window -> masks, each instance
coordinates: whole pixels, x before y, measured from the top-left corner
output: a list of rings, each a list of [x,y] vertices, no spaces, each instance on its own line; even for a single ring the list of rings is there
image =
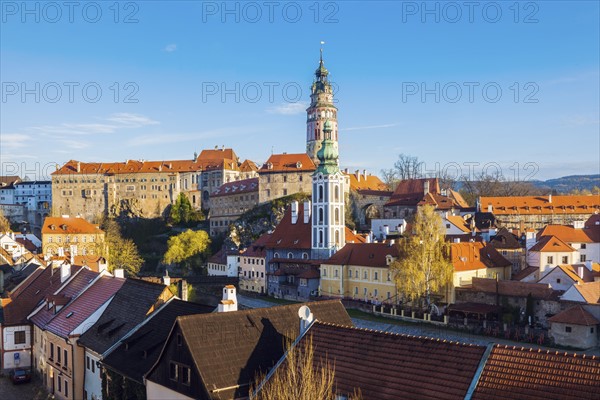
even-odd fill
[[[586,243],[582,243],[580,247],[582,249],[586,249],[587,246]]]
[[[61,350],[60,346],[57,346],[57,364],[61,364]]]
[[[450,229],[451,225],[450,224],[446,224],[446,229]]]
[[[572,327],[568,326],[567,327],[566,325],[565,330],[567,333],[571,333],[572,331]]]
[[[553,264],[553,256],[548,256],[547,259],[547,264]]]
[[[358,295],[358,287],[355,287],[354,290],[354,294],[357,295]]]
[[[58,376],[57,379],[57,386],[58,392],[61,392],[62,390],[62,380],[60,376]]]
[[[559,278],[557,278],[556,281],[557,284],[560,284],[561,283],[561,279]]]
[[[323,277],[326,277],[327,275],[327,270],[324,268],[323,267],[322,273]]]
[[[377,282],[378,278],[378,272],[374,272],[374,280],[376,280]]]
[[[378,289],[374,289],[374,297],[378,297]]]
[[[50,343],[50,354],[49,359],[52,360],[54,359],[54,344],[52,343]]]
[[[594,327],[591,327],[590,329],[590,333],[593,334],[594,332]]]
[[[359,276],[359,272],[357,269],[355,272],[355,278],[357,278],[358,280]]]
[[[68,366],[68,360],[67,349],[65,349],[63,350],[64,362],[64,367],[67,368]]]
[[[367,271],[364,271],[363,275],[363,279],[366,279],[364,280],[368,279],[368,275]]]
[[[293,259],[293,253],[289,252],[287,255],[288,260],[289,259]]]
[[[391,281],[391,275],[389,272],[387,275],[387,280],[388,282]]]
[[[65,378],[64,385],[64,391],[65,397],[68,397],[68,382]]]
[[[181,334],[177,334],[177,344],[178,346],[182,346],[182,338]]]
[[[182,369],[181,378],[181,382],[186,385],[189,385],[191,380],[190,368],[181,366],[183,367],[180,368]]]
[[[26,342],[25,331],[18,331],[14,332],[14,344],[23,344]]]
[[[170,362],[170,371],[169,375],[171,380],[177,381],[178,379],[178,366],[174,362]]]
[[[95,367],[96,363],[92,358],[91,363],[91,369],[92,373],[95,373]]]
[[[586,262],[586,256],[585,254],[581,254],[580,257],[580,262]]]
[[[335,269],[334,272],[334,277],[337,278],[338,278],[338,269]]]
[[[86,356],[86,367],[89,371],[90,369],[90,360],[89,356]]]
[[[568,256],[563,256],[562,259],[562,263],[564,264],[568,264]]]
[[[348,277],[351,278],[352,278],[352,270],[349,269],[348,272]]]

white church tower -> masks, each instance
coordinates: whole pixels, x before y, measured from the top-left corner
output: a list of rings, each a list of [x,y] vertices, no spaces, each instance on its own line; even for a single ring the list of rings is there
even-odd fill
[[[312,240],[312,259],[325,259],[330,257],[345,244],[345,210],[344,199],[345,187],[347,180],[339,168],[337,140],[333,140],[333,128],[330,121],[326,120],[323,125],[324,138],[317,153],[318,163],[317,169],[313,175],[312,199],[313,209]]]

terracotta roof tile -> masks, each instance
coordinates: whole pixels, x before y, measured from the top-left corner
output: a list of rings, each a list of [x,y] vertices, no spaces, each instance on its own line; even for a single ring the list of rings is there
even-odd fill
[[[461,243],[451,243],[451,252],[452,262],[455,271],[466,271],[483,269],[488,268],[494,268],[507,267],[513,264],[505,258],[491,245],[481,242],[461,242]]]
[[[530,293],[534,299],[538,299],[557,300],[560,292],[553,289],[546,284],[512,281],[502,280],[496,281],[495,279],[481,278],[473,277],[470,291],[489,293],[497,293],[502,296],[519,297],[527,297]]]
[[[362,266],[388,268],[387,259],[387,255],[391,256],[396,260],[399,256],[399,250],[397,245],[385,243],[349,243],[327,260],[323,261],[323,264],[332,265],[343,265]]]
[[[594,304],[600,303],[600,281],[594,281],[596,282],[582,283],[584,284],[574,285],[574,286],[581,296],[585,299],[587,303]]]
[[[554,236],[567,243],[591,243],[595,240],[587,234],[594,230],[592,229],[577,229],[572,226],[556,225],[548,225],[537,233],[537,238],[539,239],[545,236]]]
[[[266,233],[261,235],[258,239],[251,244],[242,255],[249,257],[266,257],[266,244],[270,241],[271,235],[270,233]]]
[[[548,319],[549,322],[589,326],[594,326],[600,324],[598,320],[581,306],[577,305],[566,310]]]
[[[523,269],[515,274],[512,275],[511,280],[520,281],[527,277],[528,277],[533,274],[539,272],[539,267],[532,266],[528,266],[524,269]]]
[[[344,174],[349,177],[350,185],[350,189],[359,192],[365,191],[384,192],[389,192],[389,189],[386,184],[382,182],[380,178],[374,175],[367,175],[365,178],[365,174],[355,173]]]
[[[543,236],[536,244],[529,249],[529,251],[548,252],[572,252],[576,251],[574,248],[560,239],[554,236]]]
[[[600,359],[564,353],[553,352],[496,345],[487,360],[473,397],[474,400],[515,399],[524,400],[573,399],[597,399],[600,392]]]
[[[211,194],[211,197],[218,197],[230,195],[240,194],[254,192],[258,192],[258,178],[252,178],[248,179],[226,183],[219,187],[216,191]]]
[[[600,196],[596,195],[576,195],[572,196],[552,196],[551,202],[549,196],[518,196],[496,197],[481,197],[479,203],[480,207],[480,211],[488,211],[488,206],[492,206],[492,212],[496,215],[506,215],[522,213],[535,215],[540,214],[593,214],[596,210],[600,210]]]
[[[272,154],[262,167],[260,168],[259,173],[282,172],[308,172],[316,170],[316,166],[310,157],[304,153],[300,153],[298,154]]]
[[[46,217],[42,229],[42,234],[103,234],[104,232],[97,225],[90,223],[84,219],[79,217]]]
[[[485,346],[477,346],[421,337],[393,334],[369,330],[338,326],[323,323],[317,319],[300,344],[312,338],[315,357],[315,366],[327,360],[335,369],[335,385],[340,394],[352,394],[357,387],[365,399],[397,400],[402,399],[464,399],[485,350]]]

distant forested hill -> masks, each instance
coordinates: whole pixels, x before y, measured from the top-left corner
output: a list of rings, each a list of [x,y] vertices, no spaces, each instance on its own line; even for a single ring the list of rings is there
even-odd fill
[[[531,181],[535,186],[541,188],[555,191],[559,193],[567,193],[578,190],[579,191],[592,191],[593,187],[600,188],[600,174],[594,175],[575,175],[541,181]]]

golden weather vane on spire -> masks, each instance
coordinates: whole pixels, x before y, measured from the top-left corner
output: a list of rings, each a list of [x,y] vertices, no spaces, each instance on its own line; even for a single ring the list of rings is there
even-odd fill
[[[320,60],[322,63],[323,59],[323,46],[325,43],[325,41],[320,41],[321,46],[320,49]]]

